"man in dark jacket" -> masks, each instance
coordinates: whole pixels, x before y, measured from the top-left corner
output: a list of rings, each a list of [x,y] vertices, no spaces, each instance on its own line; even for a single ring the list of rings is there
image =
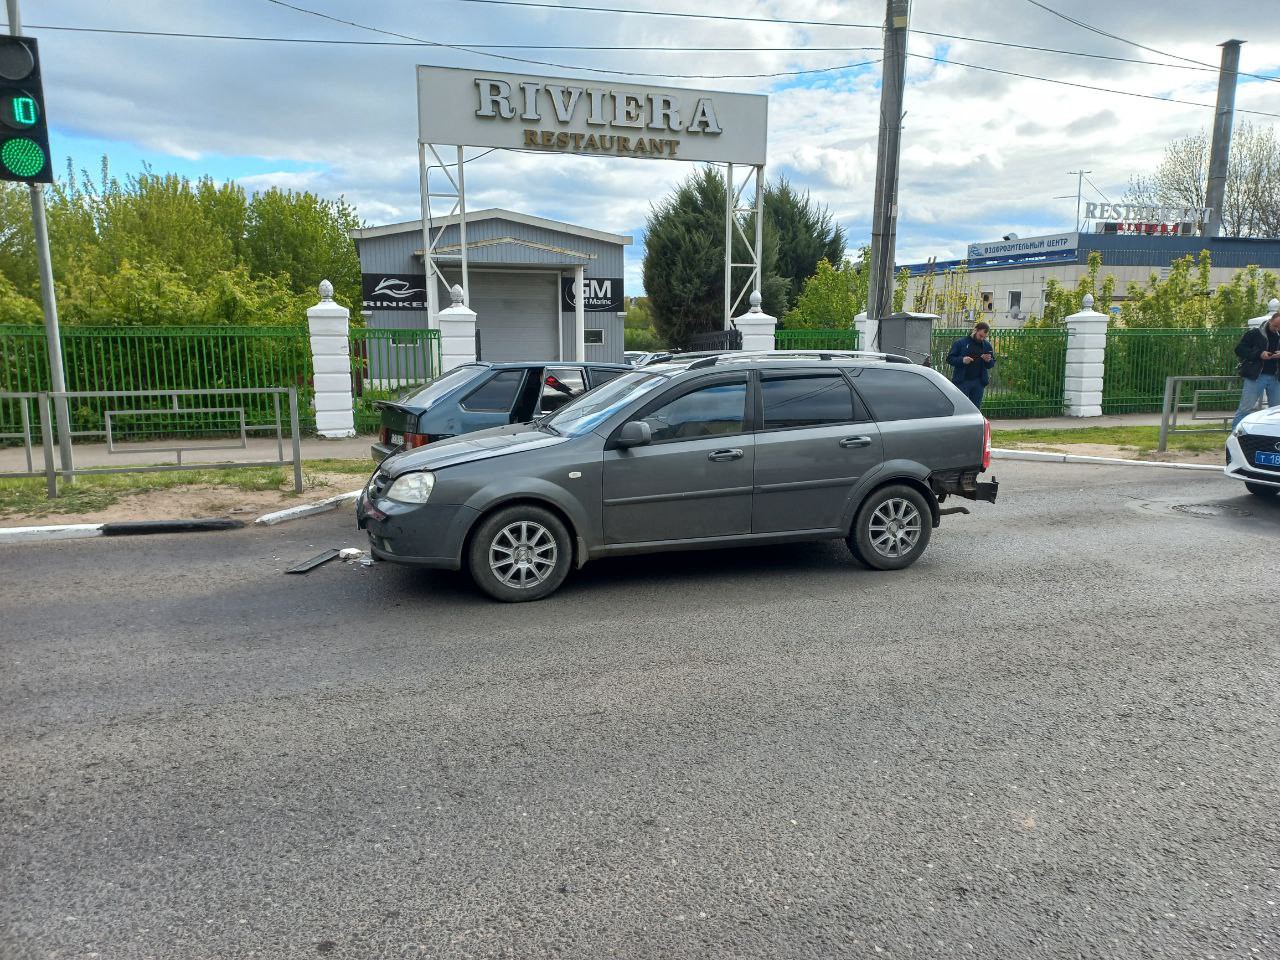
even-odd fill
[[[978,322],[970,335],[954,340],[946,361],[954,368],[953,382],[977,407],[981,407],[985,389],[989,382],[989,371],[997,364],[989,338],[990,328],[986,322]]]
[[[1246,331],[1234,350],[1240,360],[1239,371],[1244,380],[1241,402],[1232,423],[1232,429],[1257,406],[1258,402],[1265,396],[1267,406],[1280,405],[1280,312],[1276,312],[1266,323]]]

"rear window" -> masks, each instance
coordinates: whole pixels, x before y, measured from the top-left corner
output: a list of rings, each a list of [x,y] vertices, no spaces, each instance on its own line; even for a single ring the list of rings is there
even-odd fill
[[[948,417],[954,413],[954,407],[950,399],[926,377],[902,370],[866,368],[856,377],[855,384],[875,419],[882,422],[901,420]]]
[[[412,388],[395,402],[409,406],[427,406],[435,400],[487,371],[488,367],[473,365],[463,365],[452,369],[418,387]]]
[[[509,412],[514,405],[517,393],[524,380],[526,371],[522,369],[510,369],[498,372],[463,400],[462,405],[464,409],[477,412]]]

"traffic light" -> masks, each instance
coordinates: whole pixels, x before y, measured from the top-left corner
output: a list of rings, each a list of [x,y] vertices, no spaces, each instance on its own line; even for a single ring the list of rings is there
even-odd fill
[[[37,41],[32,37],[0,35],[0,180],[42,183],[53,183]]]

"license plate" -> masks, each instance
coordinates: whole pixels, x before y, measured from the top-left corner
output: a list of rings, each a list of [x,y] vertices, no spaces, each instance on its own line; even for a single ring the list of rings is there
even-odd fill
[[[403,434],[397,433],[389,433],[389,443],[393,446],[402,446],[404,441]]]
[[[1280,466],[1280,453],[1256,452],[1254,456],[1254,461],[1257,465]]]

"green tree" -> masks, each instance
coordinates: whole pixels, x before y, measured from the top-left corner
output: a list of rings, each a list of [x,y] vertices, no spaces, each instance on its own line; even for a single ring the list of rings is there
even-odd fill
[[[717,168],[707,166],[693,173],[669,196],[656,205],[647,221],[643,282],[657,332],[670,346],[687,347],[693,335],[722,328],[724,303],[724,233],[726,193],[724,177]],[[761,291],[765,311],[778,317],[785,302],[786,281],[775,274],[776,239],[767,220],[765,225]],[[745,240],[734,236],[734,261],[745,262],[750,256]],[[750,220],[742,225],[747,236],[753,235]]]
[[[788,329],[803,328],[851,328],[856,315],[865,310],[867,296],[869,248],[864,246],[860,251],[859,264],[845,259],[838,268],[824,258],[819,261],[814,275],[807,279],[794,307],[785,314],[783,325]]]
[[[359,226],[359,219],[343,199],[325,200],[309,192],[299,193],[272,189],[255,195],[249,203],[245,226],[245,261],[254,276],[273,275],[283,276],[292,289],[300,293],[314,293],[319,280],[328,279],[335,285],[335,299],[358,311],[360,295],[360,270],[358,257],[348,231]]]
[[[847,238],[842,227],[834,223],[829,210],[812,199],[808,193],[796,191],[786,179],[782,178],[766,186],[764,199],[766,220],[777,239],[777,253],[776,268],[778,275],[786,281],[786,310],[796,305],[807,280],[817,272],[819,263],[824,260],[830,265],[844,262]]]

